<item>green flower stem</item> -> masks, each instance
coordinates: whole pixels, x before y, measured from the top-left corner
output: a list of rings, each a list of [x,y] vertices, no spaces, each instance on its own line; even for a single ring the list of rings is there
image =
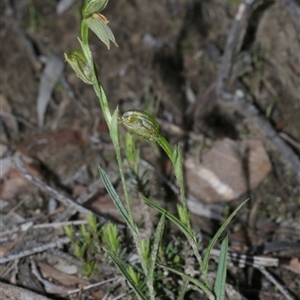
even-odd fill
[[[179,156],[179,165],[175,166],[175,162],[173,163],[174,165],[175,174],[178,180],[180,189],[180,192],[183,208],[186,219],[186,225],[187,225],[190,232],[191,233],[192,233],[192,229],[190,224],[190,220],[189,211],[187,206],[187,202],[185,190],[183,175],[183,169],[181,155],[179,148],[178,146],[178,152],[177,152]]]
[[[93,77],[93,87],[96,94],[99,100],[100,105],[111,136],[115,150],[118,163],[121,180],[125,199],[130,221],[132,226],[130,229],[135,228],[134,223],[131,204],[130,204],[127,186],[126,184],[124,168],[123,166],[119,142],[119,135],[118,131],[116,132],[112,132],[112,116],[109,107],[107,98],[104,90],[101,84],[98,80],[97,75],[93,67],[94,72]],[[84,53],[89,64],[94,65],[91,50],[90,52],[88,37],[89,28],[85,20],[82,20],[81,25],[81,37],[82,41],[80,41],[81,46]],[[138,240],[133,229],[131,231],[134,237],[135,241]],[[136,243],[136,244],[138,248],[138,243]]]
[[[99,100],[101,108],[103,112],[103,114],[109,128],[110,128],[111,122],[111,114],[109,108],[108,101],[106,95],[102,86],[99,82],[94,67],[94,74],[93,87],[96,94]],[[94,65],[93,62],[92,54],[89,47],[88,36],[89,28],[85,20],[83,19],[81,23],[81,37],[82,41],[80,41],[81,46],[84,53],[89,64]]]
[[[157,140],[157,143],[161,146],[170,159],[173,164],[173,151],[168,141],[161,135],[160,134]]]
[[[82,49],[88,61],[92,64],[93,64],[92,54],[89,47],[89,43],[88,39],[89,35],[89,28],[84,18],[81,22],[81,39],[80,43],[82,47]]]
[[[130,203],[128,191],[126,183],[125,176],[124,168],[122,162],[121,152],[119,147],[115,145],[114,146],[115,150],[119,167],[120,177],[121,175],[121,180],[123,188],[126,205],[128,212],[131,224],[134,226],[134,222],[133,218],[132,207]],[[134,233],[133,230],[132,233]]]
[[[119,112],[118,107],[113,114],[111,125],[109,129],[111,138],[113,143],[117,158],[119,169],[120,174],[126,203],[127,209],[129,216],[129,222],[131,223],[131,227],[130,228],[132,233],[135,238],[136,236],[135,231],[131,229],[136,227],[135,226],[133,218],[132,209],[129,199],[128,191],[126,183],[125,176],[124,168],[123,166],[121,153],[119,139],[119,135],[118,118]]]
[[[100,105],[105,119],[109,129],[110,131],[111,125],[111,121],[112,117],[110,112],[108,103],[106,95],[104,90],[101,84],[98,80],[95,73],[96,81],[93,85],[94,90],[99,100]]]
[[[190,222],[189,210],[188,210],[183,177],[182,164],[181,154],[179,148],[173,152],[169,143],[161,134],[157,140],[157,143],[161,146],[170,159],[173,165],[175,175],[179,183],[181,200],[184,214],[185,224],[191,236],[195,237],[194,236]],[[194,238],[194,240],[188,240],[191,246],[201,268],[203,270],[203,262],[198,250],[197,245]],[[210,289],[210,285],[207,274],[208,273],[204,274],[206,286]]]
[[[95,92],[99,100],[100,105],[106,122],[108,126],[111,135],[111,126],[112,116],[109,107],[107,98],[104,90],[101,84],[98,80],[97,75],[94,68],[94,72],[93,87]],[[116,139],[112,138],[117,158],[121,179],[127,206],[128,214],[129,212],[130,220],[131,224],[134,224],[131,205],[130,204],[128,192],[125,179],[125,174],[122,162],[122,160],[118,138]],[[82,41],[80,41],[81,46],[89,64],[93,65],[93,60],[91,50],[90,52],[88,37],[89,28],[84,18],[81,23],[81,37]]]
[[[181,199],[183,207],[186,217],[186,219],[189,220],[189,218],[189,214],[187,206],[187,200],[186,200],[184,184],[182,168],[182,162],[180,158],[179,165],[176,163],[177,157],[175,157],[175,154],[180,155],[179,150],[175,152],[176,151],[173,151],[169,143],[164,137],[160,135],[157,141],[157,142],[163,149],[170,159],[173,165],[174,169],[175,175],[179,183]],[[190,224],[190,222],[189,221],[187,225],[191,233],[192,232]]]

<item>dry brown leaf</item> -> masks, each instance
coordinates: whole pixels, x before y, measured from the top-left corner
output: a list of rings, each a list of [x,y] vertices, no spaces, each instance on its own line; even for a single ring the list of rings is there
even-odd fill
[[[36,186],[27,180],[20,171],[12,167],[8,171],[6,175],[7,179],[4,181],[0,187],[0,194],[2,199],[10,199],[14,198],[18,195],[30,192]],[[40,165],[39,165],[38,161],[23,156],[24,160],[24,165],[30,174],[32,174],[41,179],[43,178],[41,171]]]
[[[74,144],[82,147],[86,144],[82,135],[82,132],[78,130],[61,129],[56,131],[50,131],[44,132],[38,135],[36,135],[31,139],[27,139],[18,145],[17,150],[24,155],[31,157],[38,157],[38,154],[46,150],[50,155],[54,155],[64,147],[70,144]]]
[[[282,264],[284,268],[293,272],[299,275],[300,275],[300,263],[299,258],[293,258],[287,263]]]
[[[2,244],[1,243],[0,252],[0,257],[2,257],[6,255],[6,253],[7,253],[12,249],[13,249],[16,244],[21,240],[22,236],[20,236],[13,240],[13,241]]]
[[[38,265],[39,268],[41,273],[44,278],[51,278],[63,285],[65,286],[72,287],[77,286],[79,285],[84,286],[89,284],[89,282],[77,277],[73,275],[69,275],[58,270],[43,262],[39,262]]]

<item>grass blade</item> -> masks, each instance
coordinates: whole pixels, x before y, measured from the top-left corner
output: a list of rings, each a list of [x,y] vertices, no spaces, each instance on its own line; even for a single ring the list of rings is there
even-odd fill
[[[208,297],[210,299],[214,300],[215,298],[211,291],[209,290],[207,286],[197,279],[186,274],[182,272],[167,266],[159,264],[159,266],[160,266],[169,271],[181,276],[185,281],[188,281],[192,283],[203,291]]]
[[[162,213],[163,214],[171,221],[176,225],[177,225],[179,229],[183,232],[191,246],[196,257],[201,267],[202,270],[203,268],[203,263],[200,255],[197,246],[196,238],[186,225],[181,222],[180,220],[163,208],[152,201],[144,197],[143,196],[143,200],[147,203],[146,204]]]
[[[130,228],[133,233],[138,234],[137,229],[136,227],[132,225],[128,212],[125,207],[123,203],[120,199],[112,184],[111,183],[104,170],[99,166],[100,167],[98,167],[101,178],[107,191],[114,203],[117,208],[125,221]]]
[[[158,224],[157,225],[156,230],[154,236],[154,241],[152,247],[148,272],[146,279],[146,282],[149,289],[151,299],[155,299],[154,289],[153,284],[154,279],[153,277],[155,265],[157,258],[158,251],[160,242],[161,241],[164,230],[165,222],[165,214],[162,214],[162,215]]]
[[[226,284],[227,268],[227,263],[228,243],[228,236],[227,234],[222,243],[221,248],[218,266],[216,278],[214,286],[214,290],[215,294],[217,300],[223,300],[225,295]]]
[[[177,300],[184,300],[184,297],[188,289],[189,281],[190,280],[185,279],[183,283],[182,288],[178,297]]]
[[[203,261],[203,268],[202,272],[205,273],[207,273],[208,269],[208,264],[209,262],[211,249],[213,248],[216,242],[226,227],[230,222],[236,214],[240,209],[249,199],[247,199],[241,203],[231,214],[224,222],[212,239],[210,243],[205,252],[204,258]]]
[[[104,249],[105,251],[110,257],[116,265],[123,275],[127,280],[132,289],[134,290],[139,299],[144,300],[148,300],[145,296],[137,286],[125,268],[117,257],[111,252],[106,249]]]
[[[182,232],[186,235],[188,239],[193,239],[193,237],[190,232],[188,228],[177,218],[166,210],[154,202],[150,200],[145,197],[143,197],[143,199],[146,203],[148,205],[163,214],[176,225],[177,225]]]

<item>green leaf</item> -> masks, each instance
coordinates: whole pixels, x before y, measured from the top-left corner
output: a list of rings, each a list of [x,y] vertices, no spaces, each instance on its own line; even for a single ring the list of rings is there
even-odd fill
[[[181,276],[185,281],[188,281],[192,283],[202,290],[208,297],[210,299],[215,299],[214,295],[212,293],[206,285],[205,285],[197,279],[192,277],[191,276],[186,274],[182,272],[172,268],[164,265],[158,264],[160,266],[176,274]]]
[[[182,166],[182,157],[180,149],[178,144],[178,146],[173,150],[173,160],[174,172],[178,180],[183,181]]]
[[[141,290],[139,288],[135,283],[133,279],[122,264],[120,260],[111,252],[104,248],[103,248],[104,250],[110,257],[127,280],[132,289],[134,290],[139,299],[146,300],[148,300],[143,294]]]
[[[150,200],[145,197],[143,197],[143,199],[146,203],[146,204],[155,209],[163,214],[176,225],[177,225],[180,230],[185,234],[189,241],[190,239],[194,240],[194,238],[191,234],[187,226],[184,225],[180,220],[163,208],[154,202]]]
[[[196,257],[202,269],[203,269],[203,264],[197,245],[196,239],[189,227],[182,223],[180,220],[163,208],[145,197],[143,197],[143,200],[151,207],[166,215],[166,217],[174,223],[183,233],[186,237],[193,250],[194,254]]]
[[[227,268],[227,263],[228,243],[228,236],[227,234],[222,243],[221,248],[218,265],[217,273],[215,281],[214,288],[215,295],[217,300],[223,300],[225,295],[226,284]]]
[[[140,283],[140,273],[138,273],[135,271],[131,265],[130,265],[126,268],[126,272],[127,271],[129,275],[132,279],[134,281],[135,285],[139,285]]]
[[[137,235],[138,233],[137,228],[133,225],[131,224],[130,219],[128,212],[123,204],[114,188],[103,169],[99,166],[98,169],[103,182],[105,187],[107,191],[124,220],[130,228],[132,232],[133,232]]]
[[[182,287],[179,295],[177,299],[178,300],[184,300],[184,297],[188,289],[189,281],[190,280],[185,279],[182,285]]]
[[[204,266],[202,270],[205,273],[207,273],[208,269],[208,264],[209,262],[211,249],[212,249],[220,236],[226,227],[230,222],[236,214],[241,208],[249,199],[247,199],[241,203],[231,214],[224,222],[212,239],[210,243],[205,252],[204,258],[203,261],[203,266]]]
[[[106,222],[102,228],[102,240],[103,242],[109,249],[111,251],[118,257],[121,250],[120,245],[120,241],[116,225],[111,223],[112,222]]]
[[[157,259],[158,251],[161,239],[164,231],[165,221],[165,214],[162,214],[162,215],[158,224],[157,225],[154,236],[154,239],[152,247],[148,272],[146,279],[146,282],[149,289],[151,299],[155,299],[155,295],[153,285],[154,279],[154,275],[153,277],[155,265]]]

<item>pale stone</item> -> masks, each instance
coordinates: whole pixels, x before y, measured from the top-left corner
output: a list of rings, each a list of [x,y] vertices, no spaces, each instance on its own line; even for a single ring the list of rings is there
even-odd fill
[[[201,201],[209,203],[224,201],[229,201],[237,198],[243,194],[248,190],[255,189],[264,179],[271,170],[271,163],[261,141],[255,140],[250,140],[236,141],[226,138],[214,143],[209,151],[203,155],[203,162],[198,164],[194,162],[191,158],[187,159],[185,163],[186,179],[187,188],[190,193]]]

